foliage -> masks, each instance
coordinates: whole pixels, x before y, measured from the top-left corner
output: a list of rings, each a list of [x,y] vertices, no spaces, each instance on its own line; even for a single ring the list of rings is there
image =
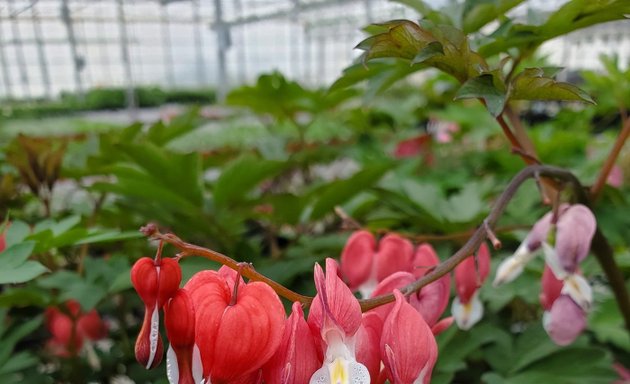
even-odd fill
[[[28,136],[4,131],[0,161],[0,213],[7,218],[2,231],[7,245],[0,258],[0,382],[50,382],[105,381],[122,373],[137,382],[165,382],[163,371],[145,371],[133,358],[133,342],[140,326],[142,304],[130,287],[129,268],[138,257],[155,253],[155,244],[148,243],[136,230],[151,221],[189,241],[253,264],[259,272],[301,293],[313,294],[312,267],[326,257],[338,256],[348,235],[335,211],[336,206],[366,228],[378,233],[394,231],[419,241],[430,240],[444,261],[486,216],[494,200],[523,164],[502,135],[499,119],[519,115],[540,161],[570,169],[587,185],[594,183],[621,120],[617,109],[629,105],[629,71],[619,69],[614,59],[602,59],[606,72],[584,71],[581,87],[554,79],[558,68],[528,64],[538,46],[549,39],[600,22],[617,19],[630,12],[627,1],[569,1],[540,24],[519,24],[506,12],[522,3],[516,0],[466,1],[445,10],[432,9],[421,0],[398,0],[422,13],[422,21],[392,21],[367,28],[369,36],[357,46],[364,51],[362,62],[351,65],[329,90],[309,89],[276,73],[261,76],[256,84],[234,89],[226,102],[239,110],[218,120],[206,118],[195,107],[167,122],[119,127],[61,121],[62,129],[48,129],[50,123],[28,127]],[[598,286],[588,330],[574,345],[562,349],[549,341],[540,324],[541,311],[537,301],[543,260],[535,260],[518,282],[499,290],[485,285],[480,296],[487,306],[485,320],[467,333],[452,327],[438,337],[440,356],[433,382],[527,383],[535,380],[594,383],[614,381],[613,362],[630,365],[630,341],[604,273],[594,259],[584,265],[584,274]],[[72,298],[85,310],[97,309],[110,325],[110,346],[97,343],[74,358],[57,356],[44,347],[50,335],[40,315],[50,306],[58,307]],[[594,208],[600,227],[611,242],[626,283],[630,272],[628,179],[619,189],[608,185]],[[517,246],[529,227],[546,211],[534,182],[521,188],[499,222],[504,251],[493,252],[493,268]],[[6,106],[12,117],[124,106],[123,89],[92,90],[81,106],[69,95],[60,103]],[[212,93],[146,89],[139,93],[141,105],[156,105],[166,101],[212,102]],[[200,258],[182,260],[185,277],[216,264]],[[410,157],[396,156],[400,142],[422,143]],[[402,79],[427,68],[435,68],[421,84]],[[551,105],[559,111],[531,118],[533,111]],[[629,156],[623,153],[618,164],[627,176],[630,172]]]

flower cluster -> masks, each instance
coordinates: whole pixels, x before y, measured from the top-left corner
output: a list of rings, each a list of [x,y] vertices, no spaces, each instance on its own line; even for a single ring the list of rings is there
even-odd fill
[[[432,370],[437,358],[437,346],[430,323],[421,314],[420,309],[428,310],[430,303],[421,297],[406,298],[394,288],[395,300],[386,310],[362,312],[359,302],[339,275],[339,266],[334,259],[326,259],[326,272],[317,264],[314,271],[317,292],[307,319],[299,302],[293,303],[291,314],[287,319],[279,296],[267,285],[259,282],[245,282],[239,274],[226,266],[217,271],[203,271],[196,274],[180,289],[181,272],[175,259],[163,258],[156,259],[142,258],[132,267],[132,282],[146,306],[145,318],[136,343],[136,357],[144,367],[153,368],[161,361],[164,350],[159,333],[159,311],[163,311],[169,345],[167,353],[167,375],[171,383],[269,383],[298,384],[343,383],[350,384],[391,382],[398,384],[427,383],[430,379]],[[434,289],[444,295],[448,302],[448,289],[439,282]]]
[[[423,276],[440,262],[436,252],[430,244],[422,243],[415,249],[410,241],[395,234],[387,234],[377,242],[373,235],[368,231],[360,230],[351,235],[341,255],[341,271],[349,286],[353,291],[357,291],[366,299],[389,293],[395,289],[399,289],[413,282]],[[480,247],[476,257],[472,255],[465,259],[455,270],[455,282],[457,295],[452,305],[453,318],[440,319],[449,303],[451,278],[448,274],[407,297],[408,301],[423,317],[436,334],[448,327],[454,319],[461,329],[467,330],[480,320],[483,314],[483,306],[478,297],[478,289],[486,279],[490,268],[490,256],[488,248],[484,242]],[[391,305],[385,305],[373,310],[383,318],[391,309]]]
[[[83,312],[79,303],[74,300],[69,300],[60,307],[48,307],[44,313],[46,326],[52,337],[47,341],[47,349],[52,353],[60,357],[73,357],[78,355],[84,348],[88,342],[101,340],[107,336],[108,332],[108,328],[99,315],[94,309],[86,313]]]
[[[554,212],[549,212],[536,223],[514,255],[504,260],[498,268],[494,283],[495,286],[512,281],[523,271],[525,265],[536,256],[541,249],[545,256],[546,265],[542,279],[541,304],[544,309],[543,324],[551,339],[559,345],[567,345],[573,342],[586,326],[586,315],[592,303],[592,291],[588,282],[582,275],[579,269],[579,264],[588,254],[596,228],[595,217],[587,207],[579,204],[573,205],[563,204]]]

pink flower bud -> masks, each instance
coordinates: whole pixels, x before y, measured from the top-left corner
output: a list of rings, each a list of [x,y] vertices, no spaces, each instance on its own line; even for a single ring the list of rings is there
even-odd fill
[[[376,277],[379,282],[395,272],[402,271],[410,271],[413,255],[413,245],[409,240],[405,239],[398,235],[394,234],[388,234],[381,239],[379,243],[379,249],[375,257]]]
[[[563,346],[571,344],[582,332],[586,327],[586,314],[568,295],[560,295],[554,302],[549,312],[546,312],[543,318],[543,325],[552,340],[558,345]]]
[[[555,251],[559,261],[560,266],[568,273],[575,273],[579,264],[589,253],[591,242],[596,229],[596,221],[594,216],[590,210],[584,205],[576,204],[567,209],[558,219],[555,247]]]
[[[400,384],[429,383],[432,371],[438,356],[437,345],[431,330],[420,314],[407,303],[400,291],[395,290],[394,294],[396,298],[395,306],[385,322],[381,338],[381,354],[389,380],[393,383]]]
[[[362,284],[369,280],[371,276],[373,267],[374,255],[376,252],[376,241],[371,233],[365,230],[361,230],[353,233],[347,241],[341,255],[341,270],[343,275],[347,281],[349,286],[352,290],[356,290]]]

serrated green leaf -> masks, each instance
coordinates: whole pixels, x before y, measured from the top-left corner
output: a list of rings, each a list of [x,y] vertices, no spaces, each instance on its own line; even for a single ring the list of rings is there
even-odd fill
[[[495,117],[501,114],[505,106],[507,100],[507,96],[505,90],[505,86],[502,81],[495,74],[487,73],[480,76],[470,79],[460,87],[455,96],[455,99],[480,98],[484,100],[489,112]]]
[[[548,77],[545,77],[545,71],[540,68],[527,68],[512,80],[509,93],[511,99],[520,100],[566,100],[581,101],[595,104],[594,100],[585,92],[572,84],[562,82],[558,82]]]
[[[364,62],[376,58],[391,57],[422,62],[422,65],[435,67],[453,76],[461,82],[465,82],[468,78],[478,76],[480,72],[487,69],[487,65],[481,57],[470,49],[467,37],[458,29],[448,25],[437,25],[427,20],[422,21],[420,25],[407,20],[397,20],[379,25],[388,31],[370,37],[358,44],[357,48],[364,50]],[[431,43],[437,43],[430,46]]]
[[[431,42],[421,49],[419,53],[412,60],[411,64],[415,64],[424,62],[433,57],[440,55],[444,56],[444,51],[443,47],[441,43],[436,41]]]
[[[48,268],[47,268],[38,262],[30,260],[18,266],[10,269],[4,269],[0,270],[0,284],[15,284],[27,282],[35,278],[48,271]]]

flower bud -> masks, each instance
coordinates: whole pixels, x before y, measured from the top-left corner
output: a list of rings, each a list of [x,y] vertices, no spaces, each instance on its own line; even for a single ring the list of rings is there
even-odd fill
[[[145,314],[142,326],[135,345],[135,352],[137,361],[148,369],[154,368],[161,362],[163,353],[163,345],[159,333],[159,311],[178,290],[181,279],[181,270],[176,260],[169,258],[163,258],[155,260],[146,257],[138,260],[131,269],[131,277],[132,283],[145,305]]]

